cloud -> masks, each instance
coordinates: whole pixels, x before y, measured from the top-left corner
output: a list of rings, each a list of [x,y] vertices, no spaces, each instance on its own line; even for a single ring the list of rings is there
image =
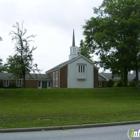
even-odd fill
[[[22,0],[0,0],[0,18],[1,16],[0,25],[0,36],[4,39],[0,43],[1,50],[0,57],[5,60],[9,55],[13,55],[14,51],[14,44],[11,40],[11,36],[9,36],[9,32],[13,30],[12,25],[16,22],[22,23],[20,22],[24,21],[24,28],[27,29],[27,35],[36,34],[37,36],[35,39],[35,45],[39,47],[34,51],[34,57],[35,61],[40,67],[40,69],[44,69],[44,71],[64,61],[68,60],[69,52],[69,48],[72,42],[72,30],[75,29],[76,46],[79,46],[79,41],[83,38],[82,33],[82,27],[85,23],[85,20],[90,18],[93,14],[93,7],[96,7],[101,4],[102,0],[95,1],[93,0],[26,0],[28,1]],[[45,65],[44,63],[45,60]]]

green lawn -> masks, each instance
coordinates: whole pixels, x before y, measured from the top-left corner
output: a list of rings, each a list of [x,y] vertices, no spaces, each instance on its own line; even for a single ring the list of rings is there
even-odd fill
[[[86,124],[90,123],[111,122],[123,121],[132,120],[140,120],[140,91],[133,88],[97,88],[95,89],[0,89],[0,129],[5,128],[29,127],[37,127],[59,125]]]

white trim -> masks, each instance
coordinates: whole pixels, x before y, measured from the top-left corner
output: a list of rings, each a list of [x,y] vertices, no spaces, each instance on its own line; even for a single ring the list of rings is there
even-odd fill
[[[42,88],[42,81],[38,81],[38,88]]]
[[[22,87],[22,80],[18,79],[17,81],[16,79],[16,86],[18,87]]]
[[[58,87],[58,71],[56,71],[55,74],[55,87]]]
[[[109,79],[104,76],[103,75],[99,73],[98,75],[102,77],[108,81]]]
[[[86,79],[86,72],[87,74],[86,70],[87,72],[86,68],[87,70],[87,65],[83,63],[79,63],[81,64],[77,64],[77,79]]]
[[[78,55],[78,56],[68,61],[64,62],[64,64],[62,63],[58,65],[47,71],[45,72],[48,73],[58,70],[63,67],[81,58],[85,59],[86,61],[93,65],[94,68],[98,69],[100,68],[98,68],[94,65],[93,61],[87,58],[82,55]],[[54,68],[57,67],[56,69]]]
[[[9,87],[9,80],[3,80],[3,86],[5,87]]]
[[[53,72],[53,87],[55,87],[55,72]]]

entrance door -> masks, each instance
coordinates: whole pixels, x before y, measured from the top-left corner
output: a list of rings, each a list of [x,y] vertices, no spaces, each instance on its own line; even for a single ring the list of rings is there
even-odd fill
[[[47,88],[47,81],[42,81],[42,88]]]

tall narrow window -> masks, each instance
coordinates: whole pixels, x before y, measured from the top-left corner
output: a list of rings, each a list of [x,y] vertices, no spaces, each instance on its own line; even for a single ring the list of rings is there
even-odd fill
[[[38,88],[41,88],[42,86],[41,82],[42,83],[43,82],[39,81],[38,82]]]
[[[85,71],[85,65],[83,65],[83,74]]]
[[[80,73],[80,69],[81,69],[79,64],[78,69],[79,74]]]
[[[48,87],[51,87],[51,83],[52,82],[48,81]]]
[[[16,80],[16,85],[17,87],[21,87],[22,85],[22,81],[20,80]]]
[[[78,65],[78,72],[81,73],[85,73],[85,69],[86,65]]]
[[[3,83],[4,88],[5,87],[9,87],[9,80],[4,80]]]
[[[55,87],[55,72],[53,72],[53,87]]]
[[[86,79],[86,69],[87,65],[85,64],[79,64],[77,65],[78,69],[77,74],[77,79]]]
[[[58,87],[58,71],[56,71],[56,87]]]

